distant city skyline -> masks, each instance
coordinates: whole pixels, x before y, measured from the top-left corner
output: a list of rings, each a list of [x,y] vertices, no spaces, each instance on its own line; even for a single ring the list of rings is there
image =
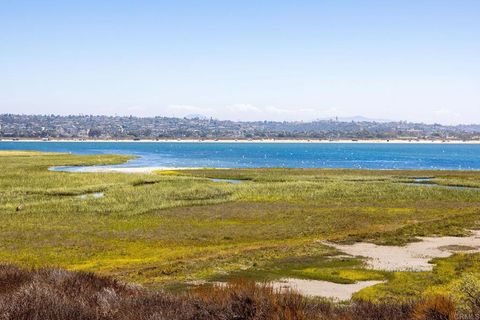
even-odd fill
[[[450,124],[480,123],[480,2],[475,0],[422,0],[388,1],[374,0],[312,1],[200,1],[100,1],[17,0],[0,2],[0,113],[31,114],[75,114],[157,116],[181,117],[197,114],[224,120],[238,120],[309,121],[319,119],[361,117],[387,120]]]

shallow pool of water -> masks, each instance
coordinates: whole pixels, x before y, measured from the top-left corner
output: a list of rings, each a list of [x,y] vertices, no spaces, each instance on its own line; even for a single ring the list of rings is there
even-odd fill
[[[104,197],[104,193],[102,192],[94,192],[96,193],[91,193],[83,194],[76,197],[80,199],[82,200],[85,200],[90,198],[95,199],[101,198]]]
[[[444,185],[438,184],[433,181],[434,178],[417,178],[413,180],[415,181],[407,184],[417,186],[434,187],[450,189],[457,190],[480,190],[480,188],[474,187],[462,186],[458,186]]]
[[[220,183],[224,182],[225,183],[237,184],[245,182],[244,180],[232,179],[223,179],[217,178],[213,178],[209,180],[213,181],[211,182],[216,182]]]

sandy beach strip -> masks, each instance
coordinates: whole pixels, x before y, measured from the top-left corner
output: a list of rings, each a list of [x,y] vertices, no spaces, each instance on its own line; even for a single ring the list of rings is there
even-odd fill
[[[60,166],[58,167],[50,167],[49,170],[52,171],[62,172],[83,173],[117,173],[140,174],[148,174],[152,173],[156,171],[160,171],[191,170],[203,169],[205,168],[189,167],[106,167],[94,166],[64,167]]]

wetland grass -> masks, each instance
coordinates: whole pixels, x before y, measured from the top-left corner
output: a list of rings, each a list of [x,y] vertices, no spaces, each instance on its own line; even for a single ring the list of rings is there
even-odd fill
[[[480,183],[480,172],[450,171],[391,171],[327,169],[284,169],[172,170],[147,174],[98,173],[70,173],[48,171],[50,166],[114,164],[126,161],[129,157],[110,155],[84,156],[65,154],[17,152],[0,152],[0,213],[3,219],[0,228],[0,261],[27,267],[55,267],[93,272],[153,288],[173,288],[197,280],[231,280],[237,276],[262,281],[291,277],[347,283],[363,280],[388,280],[385,284],[362,290],[353,298],[381,301],[392,297],[405,298],[413,292],[418,296],[448,288],[462,276],[462,271],[446,276],[437,272],[445,260],[460,263],[457,256],[433,262],[438,266],[428,273],[398,273],[366,270],[362,259],[355,257],[342,257],[341,253],[325,245],[321,241],[343,242],[368,241],[378,244],[403,245],[421,236],[468,235],[468,230],[480,228],[480,194],[475,190],[422,187],[405,184],[419,177],[433,178],[437,184],[475,186]],[[236,184],[211,182],[211,178],[249,181]],[[480,262],[472,258],[468,272],[478,274]],[[80,199],[76,196],[102,192],[105,197]],[[415,291],[408,290],[400,279],[407,279]]]

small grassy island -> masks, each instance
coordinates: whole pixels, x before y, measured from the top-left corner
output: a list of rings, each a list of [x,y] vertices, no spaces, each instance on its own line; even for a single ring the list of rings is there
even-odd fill
[[[376,268],[369,265],[368,255],[349,255],[339,248],[356,244],[374,244],[376,248],[407,246],[436,237],[474,237],[480,226],[480,171],[418,171],[319,169],[234,169],[164,170],[148,174],[55,172],[48,169],[53,166],[77,166],[124,163],[130,157],[115,155],[84,156],[68,154],[12,151],[0,151],[0,261],[6,274],[26,274],[28,269],[55,268],[94,273],[100,277],[114,278],[124,283],[141,284],[142,290],[161,291],[173,298],[213,285],[212,294],[220,295],[219,290],[234,290],[217,283],[242,280],[248,283],[275,283],[284,279],[323,281],[345,285],[371,281],[377,282],[354,293],[351,301],[373,305],[423,303],[419,308],[426,308],[429,297],[448,297],[458,310],[471,309],[465,296],[465,285],[479,286],[480,256],[476,247],[465,244],[447,242],[438,252],[454,252],[429,259],[427,267],[420,270]],[[317,305],[321,298],[308,296],[303,299]]]

